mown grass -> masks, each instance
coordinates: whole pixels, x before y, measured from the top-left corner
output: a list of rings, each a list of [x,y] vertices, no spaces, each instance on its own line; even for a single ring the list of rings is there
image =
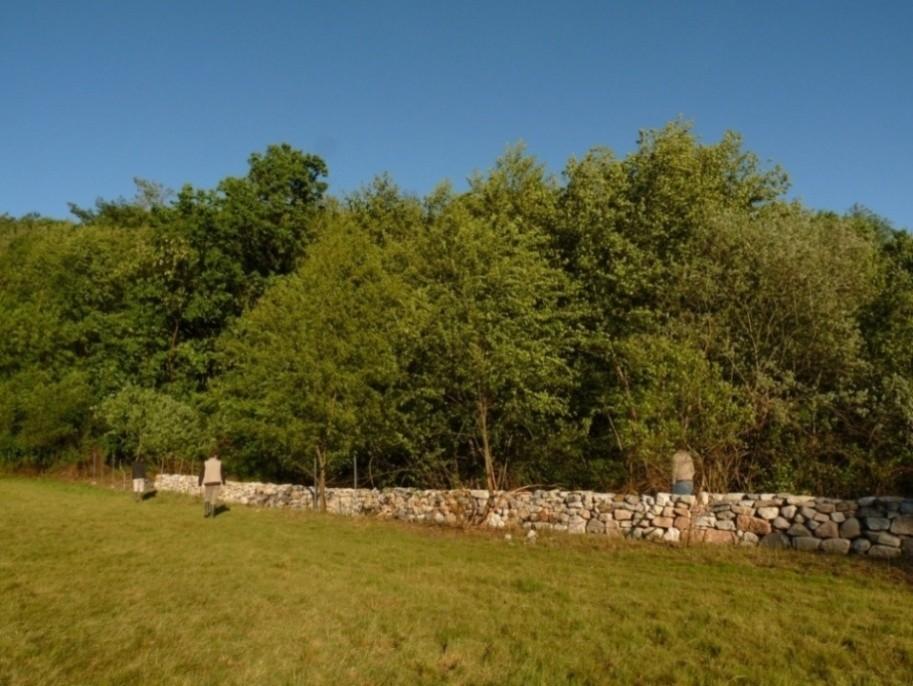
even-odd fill
[[[206,521],[197,500],[164,493],[137,505],[123,492],[70,483],[0,478],[0,684],[545,684],[905,684],[913,682],[913,589],[907,567],[869,561],[742,549],[700,548],[672,549],[653,544],[615,543],[588,538],[550,537],[531,545],[495,534],[237,507]]]

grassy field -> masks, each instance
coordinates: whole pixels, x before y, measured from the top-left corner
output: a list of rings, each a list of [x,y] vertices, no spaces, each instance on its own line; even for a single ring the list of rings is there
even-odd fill
[[[453,684],[913,684],[913,587],[909,567],[849,559],[742,549],[686,548],[549,536],[532,545],[495,534],[235,507],[207,521],[197,500],[166,494],[136,504],[123,492],[64,482],[0,478],[0,684]]]

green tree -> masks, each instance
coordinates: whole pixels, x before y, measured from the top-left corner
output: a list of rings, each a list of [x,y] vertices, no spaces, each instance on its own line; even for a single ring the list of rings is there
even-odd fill
[[[415,419],[433,442],[425,451],[455,455],[468,454],[479,462],[487,487],[493,490],[505,485],[511,461],[522,463],[524,449],[548,436],[548,431],[567,411],[567,394],[574,377],[565,360],[574,330],[571,302],[571,285],[563,272],[549,263],[546,235],[517,208],[530,192],[533,206],[538,207],[541,184],[513,184],[517,177],[528,181],[540,173],[524,158],[511,154],[501,162],[489,179],[476,179],[467,198],[455,200],[416,238],[410,278],[428,313],[413,342],[408,365]]]
[[[158,461],[163,471],[168,460],[173,466],[178,459],[182,465],[185,459],[192,463],[208,448],[208,440],[199,414],[192,406],[153,389],[128,385],[99,404],[98,413],[108,428],[107,436],[114,453],[126,456],[146,457]]]
[[[387,387],[397,378],[397,361],[393,349],[394,332],[402,320],[400,314],[406,297],[400,283],[385,271],[381,251],[365,234],[345,224],[331,226],[311,248],[299,271],[280,281],[227,334],[221,344],[224,373],[215,381],[210,402],[216,409],[217,422],[223,435],[259,436],[262,442],[272,441],[283,447],[285,468],[305,474],[314,458],[321,507],[326,508],[325,489],[328,471],[351,454],[365,425],[378,413]]]

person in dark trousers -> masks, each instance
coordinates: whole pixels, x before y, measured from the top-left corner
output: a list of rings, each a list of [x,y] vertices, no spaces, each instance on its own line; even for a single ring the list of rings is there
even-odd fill
[[[137,455],[132,465],[133,490],[135,499],[138,503],[143,499],[145,492],[146,466],[143,457]]]
[[[203,487],[204,505],[204,518],[214,516],[220,488],[225,482],[222,468],[222,464],[217,453],[213,453],[211,457],[204,462],[199,476],[198,485]]]

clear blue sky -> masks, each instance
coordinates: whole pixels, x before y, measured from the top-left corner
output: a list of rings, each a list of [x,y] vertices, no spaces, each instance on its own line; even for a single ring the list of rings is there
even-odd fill
[[[639,129],[658,127],[679,115],[692,121],[703,141],[714,142],[727,127],[743,133],[748,149],[787,168],[794,194],[813,207],[843,211],[858,201],[903,227],[913,228],[913,2],[776,2],[547,2],[465,1],[363,2],[102,1],[58,2],[1,0],[0,5],[0,213],[67,215],[66,201],[90,206],[96,197],[132,196],[134,175],[177,188],[185,182],[209,188],[224,176],[244,174],[248,154],[279,141],[322,155],[329,163],[331,191],[342,195],[387,170],[404,189],[422,194],[447,177],[459,186],[473,170],[488,168],[507,145],[520,140],[552,169],[559,172],[567,158],[603,144],[623,155],[632,149]]]

